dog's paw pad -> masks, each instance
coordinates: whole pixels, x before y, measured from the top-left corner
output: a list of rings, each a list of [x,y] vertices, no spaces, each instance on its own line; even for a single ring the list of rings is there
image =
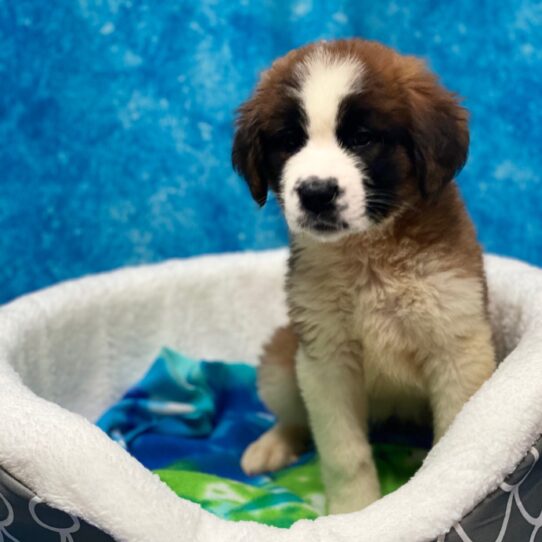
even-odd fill
[[[289,465],[297,460],[297,456],[294,451],[290,442],[282,435],[275,431],[271,430],[250,445],[244,453],[241,462],[241,466],[244,472],[248,475],[254,475],[278,470]]]

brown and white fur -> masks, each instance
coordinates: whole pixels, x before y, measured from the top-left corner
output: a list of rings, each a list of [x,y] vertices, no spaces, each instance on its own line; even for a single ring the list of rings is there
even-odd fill
[[[368,419],[393,415],[420,420],[431,411],[436,441],[441,437],[463,405],[494,370],[495,359],[486,309],[486,289],[480,248],[453,178],[466,161],[469,139],[466,112],[421,61],[372,42],[354,39],[313,44],[288,53],[264,73],[253,97],[240,108],[233,151],[233,165],[247,181],[254,198],[263,205],[269,188],[273,189],[284,212],[292,239],[286,290],[291,325],[278,331],[264,351],[259,379],[260,395],[277,418],[276,425],[248,448],[241,462],[245,472],[252,473],[278,469],[292,462],[305,447],[310,429],[319,452],[330,513],[355,511],[378,499],[380,490],[367,436]]]

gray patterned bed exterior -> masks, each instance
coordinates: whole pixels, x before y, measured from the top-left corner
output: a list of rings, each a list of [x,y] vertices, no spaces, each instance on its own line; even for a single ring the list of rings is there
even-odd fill
[[[542,542],[542,461],[539,457],[542,453],[542,438],[540,438],[523,459],[512,474],[508,476],[498,489],[488,496],[456,525],[452,528],[448,534],[439,538],[436,542]]]
[[[11,542],[114,542],[113,538],[88,523],[65,512],[52,508],[45,504],[30,490],[14,478],[4,470],[0,469],[0,541]]]
[[[540,457],[542,453],[542,438],[540,438],[523,459],[512,474],[508,476],[498,489],[489,495],[446,534],[439,537],[433,542],[542,542],[542,461]],[[114,542],[113,538],[88,523],[65,512],[52,508],[45,504],[27,488],[5,471],[0,468],[0,540],[14,542]]]

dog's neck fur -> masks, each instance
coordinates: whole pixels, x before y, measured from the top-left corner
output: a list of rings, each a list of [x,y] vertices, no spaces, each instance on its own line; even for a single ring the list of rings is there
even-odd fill
[[[477,243],[474,229],[461,200],[456,183],[452,182],[445,187],[439,197],[434,200],[420,199],[416,207],[405,208],[395,213],[381,224],[372,228],[366,232],[347,236],[337,241],[327,242],[318,241],[308,235],[300,234],[292,236],[291,241],[292,255],[291,266],[295,267],[297,260],[305,255],[313,259],[316,252],[324,267],[330,255],[333,262],[338,256],[350,266],[358,265],[360,272],[369,265],[386,273],[398,272],[425,263],[429,266],[443,270],[453,269],[463,276],[483,277],[481,253]],[[339,270],[329,268],[330,273]]]

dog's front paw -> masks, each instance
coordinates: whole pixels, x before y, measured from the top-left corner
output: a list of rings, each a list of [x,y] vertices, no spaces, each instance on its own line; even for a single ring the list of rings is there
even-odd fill
[[[373,495],[367,495],[359,499],[329,499],[328,510],[329,514],[344,514],[358,511],[366,507],[370,504],[377,500],[381,496],[378,494]]]
[[[276,426],[275,426],[250,445],[244,453],[241,462],[241,466],[244,472],[248,475],[253,475],[268,472],[276,471],[289,465],[296,461],[298,457],[295,444],[289,437]]]
[[[328,493],[328,510],[329,514],[345,514],[361,510],[380,498],[380,491],[377,480],[367,479],[363,480],[356,480],[356,483],[348,482],[339,486],[331,487]]]

